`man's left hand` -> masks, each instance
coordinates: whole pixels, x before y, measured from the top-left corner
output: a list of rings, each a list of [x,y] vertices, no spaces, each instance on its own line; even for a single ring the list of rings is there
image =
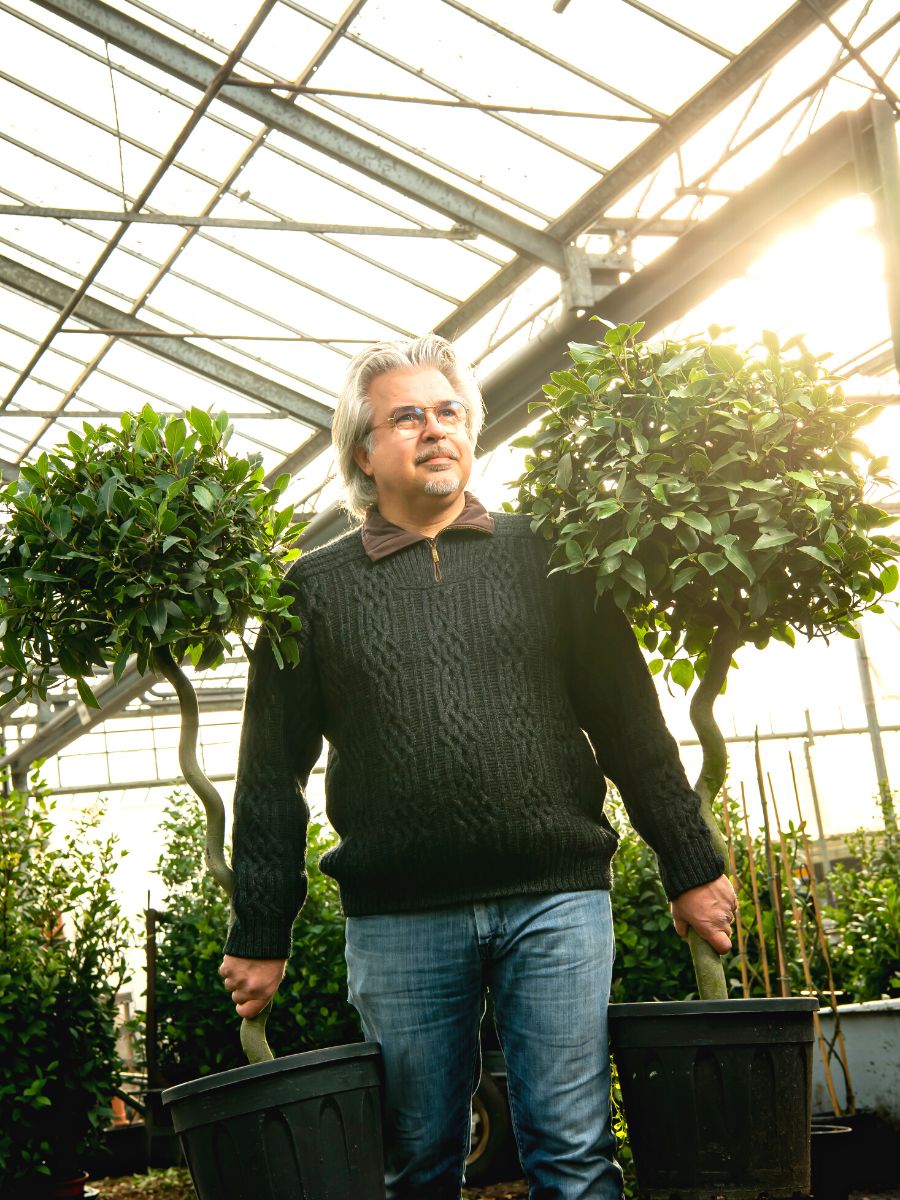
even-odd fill
[[[730,931],[737,905],[736,895],[729,879],[724,874],[713,881],[688,890],[678,896],[670,905],[676,931],[683,938],[687,937],[689,927],[710,944],[717,953],[723,954],[732,949]]]

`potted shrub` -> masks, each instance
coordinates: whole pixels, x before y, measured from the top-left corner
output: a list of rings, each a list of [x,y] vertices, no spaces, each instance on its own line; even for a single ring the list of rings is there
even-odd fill
[[[689,711],[704,755],[696,787],[713,840],[728,857],[711,807],[727,776],[727,751],[713,711],[738,647],[835,633],[857,638],[853,623],[864,611],[880,611],[879,599],[897,585],[896,547],[880,530],[891,518],[867,501],[866,485],[881,482],[886,459],[874,457],[856,435],[874,409],[845,402],[840,385],[796,338],[782,346],[768,333],[757,356],[712,339],[642,343],[638,323],[608,329],[599,345],[571,344],[572,369],[554,373],[544,389],[546,413],[537,432],[518,441],[531,451],[519,483],[519,505],[553,544],[552,570],[594,574],[597,596],[609,596],[627,614],[644,649],[655,655],[649,667],[686,691],[696,682]],[[612,1006],[611,1022],[641,1188],[701,1194],[747,1186],[781,1195],[809,1188],[810,1000],[728,1000],[722,963],[706,943],[692,933],[690,943],[701,1001],[696,1005]],[[626,1041],[636,1044],[633,1064],[623,1068]],[[725,1044],[713,1053],[710,1047],[724,1025]],[[663,1044],[672,1043],[672,1063],[661,1062]],[[675,1117],[679,1134],[660,1135]],[[649,1093],[637,1096],[638,1077],[648,1083]],[[698,1102],[692,1111],[685,1101],[691,1090]],[[647,1009],[662,1024],[650,1030]],[[651,1138],[642,1116],[656,1124]],[[773,1047],[760,1057],[766,1036]]]
[[[280,567],[299,552],[289,548],[300,532],[289,510],[275,507],[289,477],[285,474],[268,490],[260,463],[227,452],[232,429],[224,412],[215,418],[195,408],[184,418],[162,416],[146,405],[137,416],[123,414],[120,427],[89,427],[20,470],[20,478],[0,492],[7,522],[0,532],[0,663],[10,671],[10,689],[3,702],[46,696],[61,674],[73,680],[85,705],[98,704],[88,681],[97,667],[111,666],[116,679],[134,659],[139,670],[160,672],[175,688],[181,712],[180,762],[185,779],[202,800],[207,816],[206,862],[215,879],[230,895],[232,876],[224,855],[224,805],[197,762],[198,710],[195,692],[180,663],[188,658],[198,670],[217,665],[251,619],[262,623],[279,666],[298,662],[297,619]],[[377,1119],[375,1048],[363,1044],[274,1060],[265,1040],[265,1013],[241,1025],[241,1040],[251,1065],[182,1085],[168,1095],[197,1189],[204,1197],[226,1197],[243,1188],[245,1170],[257,1196],[280,1195],[299,1169],[313,1178],[332,1169],[359,1171],[359,1155],[380,1155],[380,1128]],[[353,1123],[364,1111],[372,1139],[346,1142],[342,1167],[339,1140],[321,1134],[329,1153],[323,1161],[305,1126],[318,1120],[318,1099],[334,1087],[340,1105],[354,1106]],[[241,1143],[240,1164],[220,1150]]]
[[[120,1074],[115,1042],[116,995],[125,979],[123,952],[131,933],[109,881],[119,856],[114,838],[99,835],[100,811],[84,812],[65,837],[56,836],[53,807],[39,779],[30,792],[10,791],[3,799],[0,815],[0,990],[4,998],[0,1029],[0,1060],[4,1065],[0,1090],[0,1196],[5,1198],[83,1194],[83,1164],[101,1148],[103,1128],[111,1115],[110,1102]]]

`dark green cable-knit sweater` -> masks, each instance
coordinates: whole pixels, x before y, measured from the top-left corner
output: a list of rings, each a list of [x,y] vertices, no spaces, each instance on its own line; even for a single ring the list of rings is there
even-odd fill
[[[595,609],[589,575],[547,574],[548,543],[531,533],[528,517],[496,513],[494,533],[452,525],[437,536],[442,577],[436,578],[431,544],[424,539],[372,562],[357,530],[303,556],[291,570],[302,625],[300,666],[278,671],[265,639],[260,639],[251,664],[235,798],[233,921],[226,952],[255,959],[287,957],[293,920],[305,897],[304,848],[308,811],[302,794],[325,737],[329,744],[326,784],[327,813],[342,841],[320,863],[337,881],[348,916],[414,910],[508,895],[608,888],[616,837],[602,811],[606,774],[618,785],[634,826],[656,852],[669,897],[719,876],[722,870],[679,759],[676,744],[664,726],[652,680],[626,621],[611,604]]]

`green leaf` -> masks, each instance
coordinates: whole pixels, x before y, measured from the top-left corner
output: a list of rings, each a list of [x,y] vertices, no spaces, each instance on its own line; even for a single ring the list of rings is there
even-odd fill
[[[670,675],[673,681],[687,691],[693,682],[695,673],[693,664],[689,660],[683,659],[679,659],[672,663],[670,670]]]
[[[787,477],[793,479],[802,484],[806,487],[813,490],[818,490],[818,483],[814,475],[809,470],[799,470],[795,471],[790,471],[786,472]]]
[[[211,492],[203,484],[198,484],[193,489],[192,494],[197,501],[205,510],[210,511],[215,507],[215,499]]]
[[[893,591],[896,587],[900,576],[900,572],[897,565],[892,563],[880,574],[880,582],[883,593],[887,593]]]
[[[92,690],[83,677],[78,677],[75,681],[78,692],[81,699],[86,706],[96,709],[100,709],[100,703]]]
[[[603,499],[605,500],[593,501],[587,505],[587,509],[592,515],[593,519],[599,520],[604,519],[620,511],[622,506],[619,501],[612,499]]]
[[[179,417],[177,417],[168,421],[165,428],[165,440],[166,446],[170,454],[174,456],[177,452],[184,444],[187,435],[185,421]]]
[[[760,550],[769,549],[785,545],[789,543],[797,540],[796,535],[785,529],[775,529],[763,533],[754,544],[752,548],[755,550]]]
[[[797,547],[800,552],[828,567],[833,570],[835,567],[835,563],[824,551],[816,547],[806,546]]]
[[[212,422],[209,414],[193,406],[188,413],[188,419],[191,425],[207,444],[215,442],[215,433]]]
[[[557,470],[555,481],[556,485],[560,490],[565,491],[571,482],[573,471],[571,454],[567,452],[561,456]]]
[[[751,562],[743,551],[737,546],[732,545],[723,547],[723,552],[728,561],[745,575],[750,583],[755,582],[756,577]]]
[[[643,596],[647,596],[647,583],[644,569],[640,562],[633,558],[624,558],[620,568],[620,577],[626,581]]]
[[[53,509],[48,519],[48,524],[55,534],[61,539],[65,539],[71,531],[73,523],[71,511],[67,506]]]
[[[708,518],[699,513],[691,512],[684,512],[680,515],[682,521],[693,528],[707,534],[712,534],[712,527]]]
[[[623,539],[619,539],[609,544],[603,548],[603,557],[608,558],[623,553],[628,555],[632,554],[637,545],[637,539],[634,537],[628,537]]]
[[[163,602],[160,598],[156,597],[149,602],[146,610],[148,619],[154,634],[157,641],[160,641],[165,631],[168,619],[168,615]]]
[[[734,375],[742,368],[744,360],[742,355],[734,347],[718,345],[711,345],[708,352],[711,360],[719,371],[727,375]]]
[[[719,554],[715,553],[701,553],[697,558],[706,571],[711,576],[726,568],[727,564],[726,558]]]

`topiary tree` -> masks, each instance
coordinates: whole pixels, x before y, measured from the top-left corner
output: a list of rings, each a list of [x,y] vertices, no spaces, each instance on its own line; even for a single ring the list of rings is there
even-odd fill
[[[516,442],[530,451],[519,485],[518,507],[532,515],[532,527],[554,542],[552,570],[595,573],[597,596],[609,596],[627,614],[643,647],[654,655],[649,668],[687,690],[696,681],[689,712],[704,754],[697,788],[707,824],[727,863],[724,842],[710,808],[727,775],[727,749],[712,712],[737,649],[748,642],[762,649],[773,638],[793,646],[796,635],[859,637],[853,623],[864,611],[882,612],[878,600],[898,584],[897,547],[879,530],[893,519],[867,501],[867,487],[884,480],[885,457],[875,458],[856,435],[874,409],[845,401],[840,384],[796,337],[782,346],[774,334],[765,333],[759,354],[745,354],[728,344],[696,338],[649,343],[638,341],[642,323],[612,327],[598,345],[571,344],[572,369],[553,373],[541,406],[547,410],[537,432]],[[727,994],[719,957],[692,932],[690,942],[701,998],[715,998]]]
[[[159,415],[147,405],[138,416],[122,415],[120,428],[87,426],[29,466],[0,495],[0,661],[11,677],[2,704],[42,697],[64,677],[74,680],[83,703],[99,705],[88,681],[98,668],[110,667],[117,680],[133,658],[139,671],[159,671],[176,689],[182,717],[179,757],[184,777],[203,802],[207,815],[206,859],[210,872],[230,895],[233,877],[223,854],[224,805],[197,762],[199,718],[196,694],[180,664],[187,658],[200,670],[218,665],[251,619],[266,626],[277,663],[298,662],[297,617],[290,612],[279,566],[299,553],[289,548],[302,528],[291,524],[292,510],[275,508],[289,477],[284,474],[268,489],[258,459],[238,458],[226,450],[233,431],[224,412],[215,419],[194,407],[184,418]],[[265,1016],[242,1025],[242,1040],[251,1060],[272,1056],[264,1040]]]
[[[166,1086],[240,1065],[240,1051],[228,1031],[233,1004],[221,986],[218,970],[229,917],[225,896],[203,869],[204,822],[200,810],[177,792],[167,802],[161,826],[164,842],[157,869],[164,891],[165,920],[159,927],[156,966],[157,981],[158,1063]],[[360,1040],[360,1025],[355,1011],[346,999],[346,965],[344,959],[344,920],[336,883],[318,869],[318,858],[336,842],[334,833],[314,820],[308,830],[307,861],[309,888],[302,915],[297,919],[292,934],[294,968],[277,993],[267,1028],[292,1052]]]

